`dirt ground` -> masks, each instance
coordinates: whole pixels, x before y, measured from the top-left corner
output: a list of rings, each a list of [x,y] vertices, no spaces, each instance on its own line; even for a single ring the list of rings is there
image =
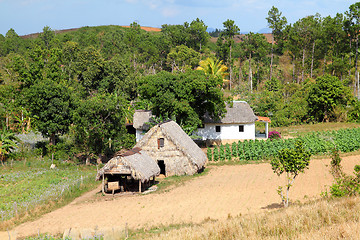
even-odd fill
[[[24,223],[12,230],[19,236],[26,236],[41,233],[57,233],[69,228],[82,228],[121,227],[127,224],[129,228],[149,228],[153,226],[192,222],[197,223],[209,218],[214,219],[224,219],[230,216],[242,215],[267,211],[279,207],[280,198],[276,191],[278,186],[285,184],[285,178],[281,178],[274,174],[269,163],[257,164],[229,166],[212,166],[208,174],[194,179],[178,187],[162,193],[154,193],[146,195],[129,195],[118,197],[106,197],[99,200],[98,189],[84,195],[68,205],[45,215],[36,221]],[[319,197],[321,192],[326,190],[328,185],[332,184],[332,177],[329,173],[329,158],[320,160],[312,160],[310,167],[305,173],[298,176],[290,192],[290,198],[294,201],[298,200],[302,202]],[[352,173],[354,165],[360,164],[360,156],[343,157],[342,166],[347,173]]]

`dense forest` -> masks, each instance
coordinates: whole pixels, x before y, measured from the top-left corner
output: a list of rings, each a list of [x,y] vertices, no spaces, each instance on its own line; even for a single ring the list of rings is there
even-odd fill
[[[350,6],[348,11],[331,16],[323,17],[317,14],[300,19],[293,24],[288,24],[286,17],[275,7],[270,8],[266,19],[272,31],[270,39],[259,33],[240,34],[240,29],[232,19],[223,23],[223,28],[210,35],[204,22],[199,19],[180,25],[163,25],[160,32],[146,32],[135,22],[128,28],[116,26],[83,27],[76,30],[59,33],[46,26],[40,34],[27,38],[19,36],[12,28],[4,36],[0,34],[0,119],[3,131],[24,132],[35,129],[48,138],[52,150],[55,146],[68,152],[83,152],[86,156],[108,154],[130,146],[134,143],[134,136],[127,133],[126,124],[131,122],[134,109],[150,109],[161,119],[171,118],[176,120],[189,134],[202,124],[202,117],[206,111],[214,117],[220,117],[225,111],[225,101],[236,99],[248,101],[257,115],[271,117],[273,127],[327,121],[359,121],[360,109],[359,99],[360,95],[358,63],[360,20],[360,2]],[[59,136],[66,135],[72,144],[64,144]]]

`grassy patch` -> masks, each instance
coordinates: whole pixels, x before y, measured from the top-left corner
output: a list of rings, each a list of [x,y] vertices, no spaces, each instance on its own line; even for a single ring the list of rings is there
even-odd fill
[[[23,222],[35,219],[43,214],[65,205],[83,193],[88,191],[98,185],[94,180],[96,172],[96,168],[73,164],[61,164],[50,170],[51,160],[33,157],[23,161],[8,162],[5,166],[1,166],[0,183],[0,213],[1,215],[0,230],[5,230]]]

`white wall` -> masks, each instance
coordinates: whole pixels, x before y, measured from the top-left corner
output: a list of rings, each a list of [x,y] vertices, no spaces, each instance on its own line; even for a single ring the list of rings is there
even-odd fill
[[[138,142],[142,139],[145,134],[143,131],[143,130],[136,129],[136,142]]]
[[[250,123],[252,124],[205,124],[204,128],[199,128],[197,132],[197,135],[202,137],[203,140],[210,139],[214,140],[217,139],[225,140],[226,139],[255,139],[255,123]],[[239,132],[239,125],[244,125],[244,132]],[[221,130],[220,132],[216,132],[216,126],[221,126]]]

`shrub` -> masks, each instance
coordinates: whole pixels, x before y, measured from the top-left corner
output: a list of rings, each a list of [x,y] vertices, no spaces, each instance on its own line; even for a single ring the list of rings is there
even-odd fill
[[[207,155],[208,161],[212,161],[212,156],[213,158],[212,153],[212,152],[211,148],[207,148]]]
[[[269,131],[268,138],[272,140],[275,139],[281,139],[281,136],[279,132],[275,131],[271,131],[270,133]]]
[[[213,154],[214,161],[218,161],[219,159],[219,151],[218,147],[214,147]]]
[[[226,160],[231,161],[232,155],[230,145],[227,143],[225,146],[226,154],[225,152]]]
[[[219,152],[220,161],[224,161],[225,159],[225,150],[224,145],[220,145]]]

